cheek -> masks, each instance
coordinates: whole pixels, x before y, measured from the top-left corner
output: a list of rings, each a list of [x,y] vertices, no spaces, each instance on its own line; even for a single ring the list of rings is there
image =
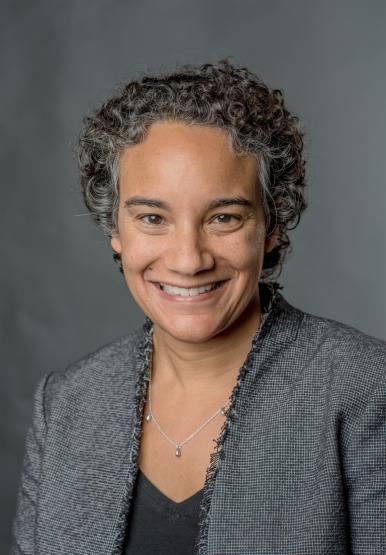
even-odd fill
[[[124,267],[129,271],[134,271],[142,269],[151,263],[159,254],[159,248],[158,251],[154,242],[144,241],[137,237],[126,237],[122,245],[122,262]]]
[[[264,256],[264,247],[265,235],[264,231],[261,232],[251,231],[244,236],[242,240],[239,240],[233,243],[232,247],[227,251],[233,253],[233,259],[235,264],[240,270],[245,269],[258,268]]]

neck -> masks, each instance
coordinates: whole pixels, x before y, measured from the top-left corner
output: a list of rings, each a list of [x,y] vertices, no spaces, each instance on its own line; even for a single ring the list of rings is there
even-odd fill
[[[206,341],[198,344],[187,343],[180,341],[154,324],[153,344],[154,348],[153,357],[152,383],[181,392],[187,393],[227,389],[234,381],[251,347],[251,341],[261,324],[261,314],[260,303],[258,299],[246,309],[240,318],[225,330]]]

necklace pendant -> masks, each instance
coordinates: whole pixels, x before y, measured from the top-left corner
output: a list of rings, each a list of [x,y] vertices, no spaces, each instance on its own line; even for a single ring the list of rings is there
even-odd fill
[[[223,417],[225,414],[225,407],[221,407],[220,412],[220,413]]]
[[[146,421],[149,422],[150,422],[152,418],[151,415],[152,414],[148,414],[146,417]]]
[[[181,457],[181,450],[180,446],[177,446],[176,449],[175,454],[177,457]]]

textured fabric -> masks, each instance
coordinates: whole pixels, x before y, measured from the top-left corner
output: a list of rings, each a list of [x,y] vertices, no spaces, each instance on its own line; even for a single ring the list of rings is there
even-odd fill
[[[198,532],[199,511],[203,489],[178,504],[167,497],[152,484],[143,473],[139,470],[136,481],[128,525],[126,544],[124,550],[124,555],[194,555],[195,549],[195,544]]]
[[[278,292],[261,331],[252,341],[250,351],[238,375],[222,430],[214,448],[207,474],[200,510],[197,554],[202,555],[380,555],[386,553],[386,344],[342,324],[307,314],[290,306]],[[84,358],[63,371],[50,373],[41,380],[36,391],[32,424],[28,434],[14,527],[13,555],[121,555],[137,472],[142,417],[148,377],[148,365],[152,349],[152,322],[147,318],[142,328]]]

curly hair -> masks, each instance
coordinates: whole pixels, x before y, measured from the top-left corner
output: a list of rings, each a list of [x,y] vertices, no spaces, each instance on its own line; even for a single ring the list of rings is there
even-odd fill
[[[114,95],[90,115],[84,118],[78,146],[78,156],[81,178],[81,189],[84,201],[92,216],[107,237],[111,237],[116,228],[119,200],[119,162],[121,153],[126,149],[143,141],[151,124],[162,121],[176,121],[220,128],[228,131],[235,152],[255,155],[258,161],[261,197],[265,215],[267,233],[275,232],[278,236],[277,246],[270,252],[265,254],[261,279],[268,280],[280,275],[284,259],[290,248],[288,231],[298,225],[301,214],[306,207],[305,190],[305,162],[303,158],[303,137],[298,118],[286,109],[281,90],[271,89],[259,78],[245,67],[234,67],[226,57],[215,64],[206,63],[201,65],[186,64],[169,73],[143,74],[141,78],[123,85]],[[119,253],[113,253],[114,258],[122,273],[122,265]]]

